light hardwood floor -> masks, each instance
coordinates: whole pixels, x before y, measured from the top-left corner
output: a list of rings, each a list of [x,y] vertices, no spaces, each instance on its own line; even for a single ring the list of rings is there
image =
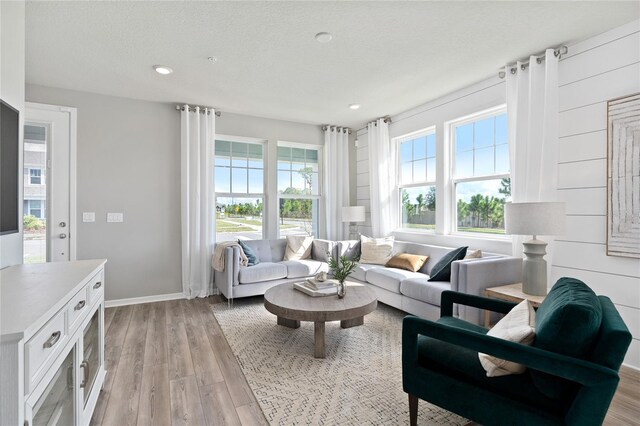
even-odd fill
[[[96,407],[91,425],[166,425],[170,424],[211,425],[263,425],[268,424],[210,308],[210,304],[223,303],[219,296],[205,299],[179,300],[105,309],[105,343],[107,378]],[[605,422],[606,425],[640,425],[640,372],[623,367],[621,371],[621,381]]]

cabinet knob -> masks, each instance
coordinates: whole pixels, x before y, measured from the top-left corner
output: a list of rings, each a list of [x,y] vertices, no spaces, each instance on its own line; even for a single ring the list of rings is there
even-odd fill
[[[48,340],[43,344],[43,348],[47,349],[53,347],[59,340],[61,336],[61,331],[57,331],[53,333],[52,334]]]
[[[83,300],[79,302],[78,303],[74,308],[75,311],[80,310],[84,308],[86,304],[86,302],[87,301]]]
[[[63,233],[62,232],[59,236],[60,239],[65,239],[67,238],[67,234]]]
[[[97,282],[93,285],[93,289],[97,289],[101,287],[102,286],[102,282]]]

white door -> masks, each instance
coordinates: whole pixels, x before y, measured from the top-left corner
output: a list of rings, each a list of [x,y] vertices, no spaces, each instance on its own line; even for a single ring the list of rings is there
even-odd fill
[[[75,158],[76,110],[72,108],[40,104],[27,103],[25,117],[24,150],[24,199],[23,203],[24,213],[24,263],[33,263],[75,260]]]

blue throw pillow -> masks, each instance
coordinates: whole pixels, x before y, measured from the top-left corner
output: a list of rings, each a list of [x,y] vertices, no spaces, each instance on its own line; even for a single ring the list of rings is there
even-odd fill
[[[238,243],[241,247],[245,255],[248,259],[248,266],[252,266],[256,265],[260,263],[260,260],[255,251],[247,245],[240,240],[238,240]]]
[[[456,260],[460,260],[464,258],[466,254],[468,247],[464,246],[456,249],[446,254],[432,267],[430,277],[428,281],[450,281],[451,269],[451,263]]]

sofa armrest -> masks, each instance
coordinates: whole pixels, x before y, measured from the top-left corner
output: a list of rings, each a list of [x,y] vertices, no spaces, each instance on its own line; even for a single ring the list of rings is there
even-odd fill
[[[484,296],[484,291],[486,288],[516,283],[522,281],[522,259],[509,256],[483,259],[475,259],[456,261],[452,263],[451,276],[451,290],[467,294],[479,296]],[[467,321],[477,324],[482,324],[482,315],[479,309],[472,307],[460,305],[458,308],[458,316]]]
[[[229,299],[233,298],[233,286],[239,285],[238,277],[240,266],[240,249],[237,247],[227,247],[225,250],[225,267],[223,271],[214,270],[214,281],[216,286],[222,293],[225,297]]]
[[[525,365],[530,368],[550,374],[588,386],[596,386],[615,383],[619,380],[617,372],[606,367],[580,359],[490,336],[481,333],[427,320],[413,316],[406,316],[403,321],[403,355],[403,373],[407,366],[418,367],[418,335],[426,336],[478,352],[483,353]]]
[[[441,317],[446,316],[453,316],[453,307],[454,303],[460,305],[486,310],[503,314],[509,313],[517,304],[517,303],[484,297],[452,291],[444,291],[441,296]]]

